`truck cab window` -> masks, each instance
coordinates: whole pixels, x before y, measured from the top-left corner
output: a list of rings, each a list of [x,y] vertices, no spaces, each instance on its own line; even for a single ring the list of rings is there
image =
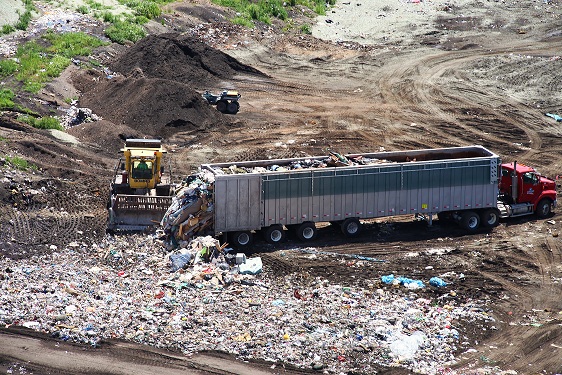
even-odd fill
[[[523,175],[523,182],[529,184],[534,184],[538,183],[538,178],[535,174],[531,172],[528,172]]]

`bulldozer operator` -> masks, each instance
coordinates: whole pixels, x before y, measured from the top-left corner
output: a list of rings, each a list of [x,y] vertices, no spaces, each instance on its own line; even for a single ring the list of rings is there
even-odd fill
[[[151,168],[143,158],[133,169],[133,178],[140,179],[151,179],[152,177],[152,172]]]

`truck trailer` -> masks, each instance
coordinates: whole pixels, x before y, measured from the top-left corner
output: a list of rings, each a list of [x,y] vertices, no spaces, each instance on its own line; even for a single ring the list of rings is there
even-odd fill
[[[178,217],[178,204],[173,205],[162,221],[166,230],[183,239],[203,232],[228,235],[228,242],[236,247],[251,244],[254,233],[261,232],[268,243],[278,243],[285,239],[287,230],[292,230],[301,241],[313,240],[317,235],[316,223],[324,222],[339,225],[344,235],[351,237],[358,235],[361,229],[361,220],[401,215],[414,215],[432,224],[434,215],[441,220],[453,220],[472,233],[481,227],[491,228],[498,225],[500,218],[536,214],[540,219],[549,216],[556,203],[556,185],[554,181],[542,176],[532,168],[515,162],[502,164],[498,155],[481,146],[473,146],[341,155],[334,153],[330,156],[204,164],[200,168],[200,173],[208,177],[204,189],[190,190],[199,196],[195,205]]]

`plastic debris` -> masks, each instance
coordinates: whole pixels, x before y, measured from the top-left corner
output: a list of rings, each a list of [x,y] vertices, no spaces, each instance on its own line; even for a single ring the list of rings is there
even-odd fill
[[[260,257],[253,257],[255,258],[250,258],[246,260],[246,262],[239,265],[239,270],[240,274],[244,274],[255,275],[262,272],[262,261]]]
[[[550,117],[554,119],[558,122],[562,122],[562,116],[555,114],[550,113],[546,113],[546,116]]]
[[[429,280],[429,284],[432,286],[437,287],[444,287],[448,285],[445,281],[438,277],[433,277]]]

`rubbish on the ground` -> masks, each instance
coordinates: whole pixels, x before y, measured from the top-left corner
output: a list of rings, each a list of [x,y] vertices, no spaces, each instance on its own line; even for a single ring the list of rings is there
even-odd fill
[[[172,265],[172,272],[175,272],[183,268],[190,262],[192,258],[191,254],[187,253],[185,254],[172,254],[171,253],[170,258]]]
[[[437,287],[444,287],[448,285],[445,281],[438,277],[433,277],[429,280],[429,284],[432,286]]]
[[[236,261],[235,261],[237,265],[243,264],[246,263],[246,255],[243,253],[237,253],[236,256]]]
[[[255,258],[250,258],[246,259],[246,262],[239,265],[239,272],[244,275],[246,274],[251,275],[255,275],[262,272],[262,262],[261,257],[253,257]]]
[[[381,281],[386,284],[402,285],[410,289],[417,289],[426,287],[425,286],[422,280],[416,280],[405,277],[396,277],[392,274],[386,275],[381,276]]]
[[[394,336],[392,341],[389,346],[390,350],[393,355],[397,357],[401,360],[409,360],[413,359],[420,346],[422,346],[426,338],[422,331],[417,331],[409,335],[401,334],[401,333]]]
[[[558,122],[562,122],[562,116],[558,115],[559,114],[546,113],[546,116],[548,116],[554,119]]]

